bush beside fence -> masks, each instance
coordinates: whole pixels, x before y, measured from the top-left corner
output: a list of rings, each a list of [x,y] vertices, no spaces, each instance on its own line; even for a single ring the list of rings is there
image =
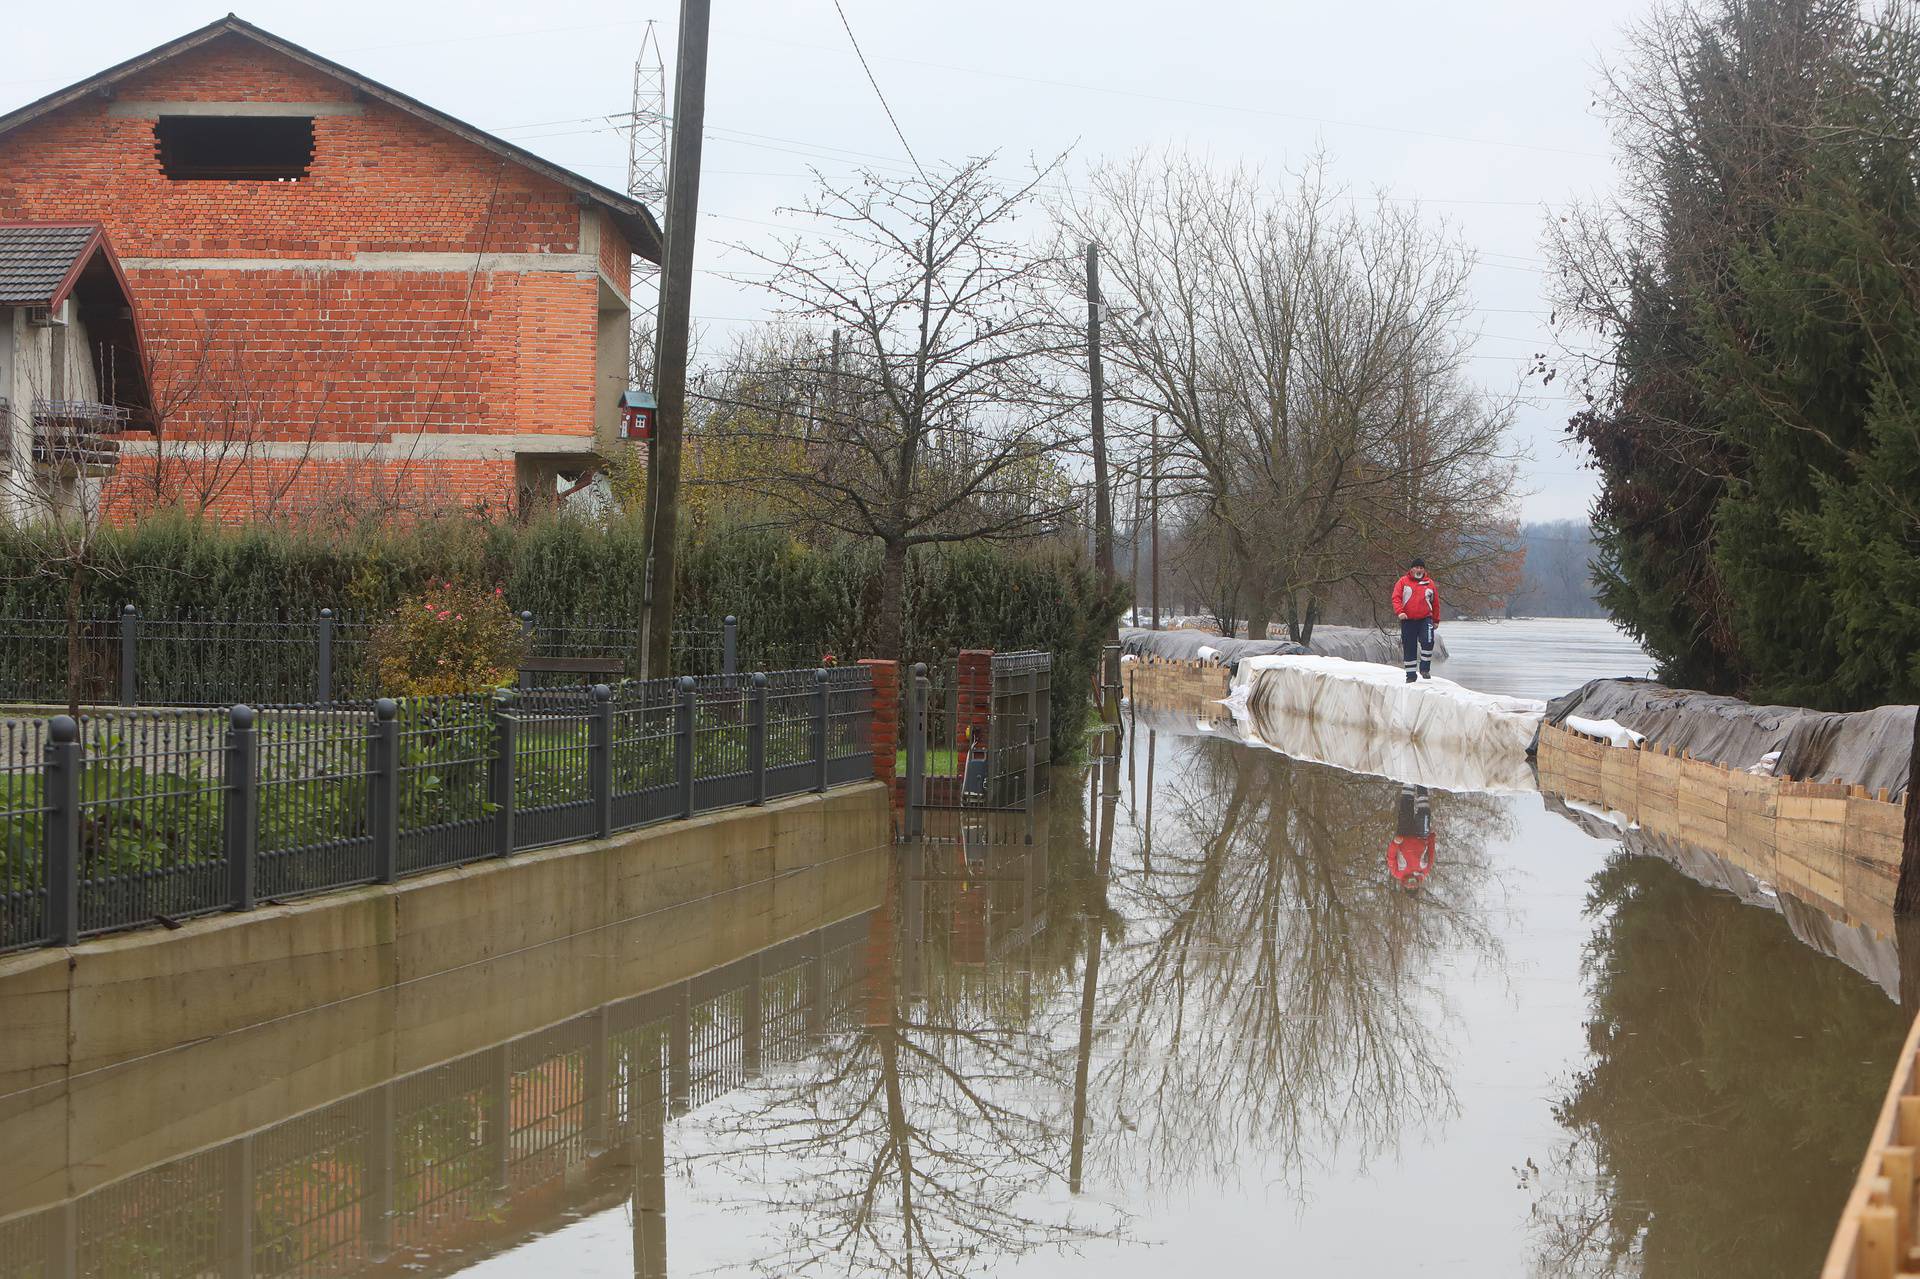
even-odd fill
[[[222,710],[116,711],[0,725],[0,950],[38,944],[70,944],[85,935],[228,909],[423,871],[871,778],[872,678],[864,667],[626,682],[581,689]]]
[[[629,653],[626,674],[636,674],[644,570],[637,520],[590,521],[562,516],[521,525],[468,519],[340,530],[262,525],[228,529],[160,515],[128,527],[103,529],[77,584],[86,701],[110,700],[118,662],[116,630],[123,606],[132,603],[157,641],[142,648],[138,677],[156,692],[140,700],[158,705],[165,680],[210,688],[228,641],[218,629],[236,622],[286,625],[280,650],[246,649],[280,663],[227,695],[204,691],[190,701],[312,700],[312,630],[323,606],[334,611],[335,697],[373,696],[372,683],[347,674],[363,665],[367,627],[437,581],[499,585],[513,608],[533,614],[535,654]],[[847,657],[880,653],[878,619],[882,572],[879,547],[854,541],[810,546],[781,531],[733,529],[689,540],[680,557],[673,674],[719,673],[720,618],[737,615],[740,669],[816,666],[828,652]],[[908,561],[905,651],[883,655],[938,665],[964,649],[1039,650],[1054,654],[1053,712],[1057,758],[1076,748],[1101,645],[1125,606],[1125,587],[1102,581],[1084,555],[1068,550],[969,544],[917,547]],[[65,607],[74,576],[41,529],[0,529],[0,682],[60,690],[54,700],[65,703]]]

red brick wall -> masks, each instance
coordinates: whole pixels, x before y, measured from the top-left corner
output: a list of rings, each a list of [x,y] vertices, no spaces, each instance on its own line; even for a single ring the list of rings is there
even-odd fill
[[[379,511],[403,518],[457,505],[503,514],[516,504],[516,467],[512,459],[417,459],[376,457],[295,459],[248,457],[210,461],[203,457],[169,456],[159,468],[158,484],[153,456],[124,454],[105,498],[108,517],[130,519],[156,507],[183,504],[237,521],[266,512]]]
[[[871,672],[873,687],[871,734],[871,748],[874,760],[875,776],[892,787],[896,776],[900,717],[902,712],[898,663],[892,660],[862,659],[857,663]]]
[[[602,219],[599,249],[599,266],[614,284],[623,297],[630,295],[630,275],[632,267],[632,255],[629,245],[618,229],[611,225],[610,220]]]
[[[988,737],[992,712],[992,666],[993,652],[989,650],[964,650],[959,653],[956,665],[957,695],[957,718],[969,741],[977,740],[984,743]]]
[[[154,148],[153,119],[109,116],[109,101],[91,97],[0,137],[0,217],[11,219],[86,217],[104,221],[121,256],[348,258],[357,252],[479,251],[502,252],[578,252],[580,209],[567,189],[384,103],[365,101],[360,115],[314,117],[315,151],[309,176],[297,182],[173,181],[162,175]],[[227,37],[119,85],[115,101],[353,101],[349,87],[237,37]]]
[[[458,435],[593,435],[597,287],[591,272],[448,269],[430,269],[128,269],[171,439],[216,441],[228,471],[239,456],[263,470],[256,483],[223,483],[219,513],[242,518],[260,493],[377,492],[402,484],[423,499],[505,501],[513,489],[512,458],[438,460],[373,448],[419,431]],[[578,253],[582,210],[568,189],[384,104],[366,100],[359,115],[315,116],[315,153],[309,176],[297,182],[173,181],[162,175],[153,143],[153,117],[112,117],[107,100],[92,97],[0,137],[0,219],[101,219],[120,257],[351,259],[360,253]],[[354,101],[349,87],[239,37],[226,37],[121,84],[113,101]],[[152,461],[129,456],[112,498],[121,509],[152,500]],[[624,291],[626,242],[603,218],[598,263]],[[289,451],[314,451],[332,458],[307,457],[297,484],[285,485]],[[259,444],[279,445],[270,465]],[[366,483],[349,483],[364,465]]]

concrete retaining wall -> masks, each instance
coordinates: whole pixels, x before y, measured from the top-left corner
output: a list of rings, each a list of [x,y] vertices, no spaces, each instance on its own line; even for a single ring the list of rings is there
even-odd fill
[[[204,1125],[209,1141],[624,997],[689,977],[880,903],[892,854],[887,791],[877,782],[720,812],[588,842],[435,872],[392,885],[340,891],[287,905],[0,958],[0,1128],[7,1150],[36,1152],[0,1176],[0,1202],[70,1164],[137,1165],[146,1149],[191,1148],[180,1124]],[[76,1125],[59,1133],[22,1131],[29,1118],[60,1113],[46,1099],[62,1090],[72,1097]],[[211,1098],[220,1100],[218,1121],[205,1119]]]

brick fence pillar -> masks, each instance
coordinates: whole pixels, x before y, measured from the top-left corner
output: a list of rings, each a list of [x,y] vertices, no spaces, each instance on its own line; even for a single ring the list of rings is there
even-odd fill
[[[903,810],[905,802],[904,779],[897,776],[897,753],[900,736],[899,728],[903,712],[899,666],[894,660],[862,659],[857,663],[871,672],[873,687],[873,712],[871,726],[871,744],[875,778],[887,784],[895,810]]]
[[[962,650],[958,656],[956,671],[958,728],[966,731],[967,740],[985,742],[989,733],[992,710],[992,660],[994,655],[991,650]]]

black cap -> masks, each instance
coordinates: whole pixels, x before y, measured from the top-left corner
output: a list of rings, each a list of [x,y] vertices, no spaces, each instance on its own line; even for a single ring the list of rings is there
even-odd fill
[[[1410,562],[1409,567],[1416,567],[1425,568],[1424,558],[1419,557],[1414,557]]]

